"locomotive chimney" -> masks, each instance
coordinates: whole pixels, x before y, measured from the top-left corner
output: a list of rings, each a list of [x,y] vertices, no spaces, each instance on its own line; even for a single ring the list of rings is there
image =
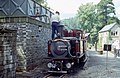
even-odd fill
[[[64,25],[59,25],[58,27],[58,31],[60,35],[60,37],[63,37],[63,31]]]

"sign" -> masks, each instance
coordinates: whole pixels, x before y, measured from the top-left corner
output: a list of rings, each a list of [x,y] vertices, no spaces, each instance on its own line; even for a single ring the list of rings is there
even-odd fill
[[[102,50],[107,51],[111,51],[111,44],[104,44],[104,49]]]

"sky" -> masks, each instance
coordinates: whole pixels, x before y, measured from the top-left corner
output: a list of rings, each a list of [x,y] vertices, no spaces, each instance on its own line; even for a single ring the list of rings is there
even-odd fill
[[[99,3],[100,0],[47,0],[48,4],[48,6],[50,6],[54,11],[52,12],[57,11],[61,12],[60,13],[60,15],[61,19],[65,19],[70,18],[75,16],[79,7],[81,4],[85,4],[89,2],[93,2],[95,4]],[[119,17],[120,20],[120,0],[113,0],[114,5],[115,3],[116,12],[116,16]]]

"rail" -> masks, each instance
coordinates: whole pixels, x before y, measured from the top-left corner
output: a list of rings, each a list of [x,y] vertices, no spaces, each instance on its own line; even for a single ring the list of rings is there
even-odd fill
[[[57,74],[50,73],[46,75],[42,78],[66,78],[67,76],[67,74],[59,74],[61,73]]]

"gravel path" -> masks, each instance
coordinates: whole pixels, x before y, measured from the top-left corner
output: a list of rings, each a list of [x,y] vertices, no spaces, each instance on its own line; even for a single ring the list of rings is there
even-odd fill
[[[79,71],[75,74],[71,74],[69,78],[120,78],[120,58],[114,58],[114,55],[112,53],[108,52],[108,60],[106,63],[106,56],[107,52],[103,52],[103,53],[101,56],[98,52],[92,50],[88,51],[88,53],[89,59],[85,67],[85,70],[77,70]]]

